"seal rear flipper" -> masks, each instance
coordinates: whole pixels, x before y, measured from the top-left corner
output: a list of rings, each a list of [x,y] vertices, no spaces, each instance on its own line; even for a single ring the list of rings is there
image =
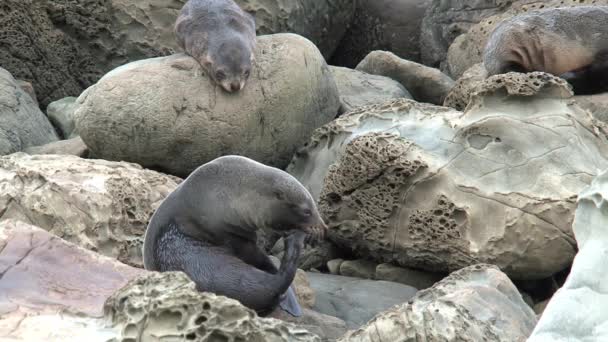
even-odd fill
[[[292,284],[288,289],[281,297],[279,304],[280,308],[285,311],[291,315],[295,317],[300,317],[302,314],[302,310],[300,305],[298,301]]]

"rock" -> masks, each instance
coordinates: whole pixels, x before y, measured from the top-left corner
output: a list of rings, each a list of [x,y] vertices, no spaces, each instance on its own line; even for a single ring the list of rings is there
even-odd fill
[[[323,314],[317,312],[303,307],[302,316],[298,317],[294,317],[282,310],[278,309],[272,312],[268,317],[279,319],[286,322],[292,323],[300,328],[303,328],[314,334],[322,337],[324,341],[334,341],[346,333],[347,329],[346,323],[339,318]]]
[[[374,51],[369,54],[357,65],[356,70],[388,77],[402,84],[412,95],[416,101],[437,104],[442,104],[445,97],[454,84],[453,80],[436,69],[427,67],[423,65],[402,59],[390,52],[382,51]]]
[[[350,24],[354,15],[357,2],[350,0],[301,0],[297,1],[285,0],[266,1],[262,0],[235,0],[244,10],[254,15],[256,22],[256,30],[258,35],[262,35],[286,32],[296,33],[310,39],[319,49],[327,60],[331,57]]]
[[[499,271],[495,266],[479,264],[465,268],[455,272],[429,289],[420,291],[408,302],[379,314],[358,330],[347,333],[339,341],[349,342],[368,341],[467,341],[524,341],[536,324],[536,318],[532,309],[525,304],[516,288],[505,274]]]
[[[298,268],[293,283],[298,300],[302,307],[311,309],[310,308],[314,307],[316,300],[316,295],[314,291],[311,287],[306,272]]]
[[[409,268],[398,267],[388,263],[387,263],[377,265],[375,272],[375,279],[395,282],[411,286],[417,289],[425,289],[431,287],[437,282],[444,278],[443,274],[427,272]]]
[[[329,241],[326,240],[313,246],[305,246],[301,253],[298,263],[298,267],[304,270],[308,270],[321,267],[327,264],[328,261],[336,258],[339,253],[338,252],[335,245]],[[279,259],[282,259],[284,250],[283,238],[281,238],[275,243],[270,252],[271,254]]]
[[[341,114],[361,106],[382,103],[388,100],[398,98],[412,98],[408,91],[399,83],[387,77],[374,75],[342,67],[329,66],[336,83],[340,97],[341,106],[339,112]]]
[[[16,80],[16,82],[22,90],[26,92],[38,107],[38,103],[37,99],[33,85],[29,82],[21,80]]]
[[[358,2],[354,17],[350,23],[349,28],[332,58],[330,63],[353,68],[370,52],[374,50],[383,50],[390,51],[402,58],[418,62],[420,61],[420,32],[422,19],[430,0],[362,0]]]
[[[528,342],[561,341],[603,341],[608,339],[608,332],[603,327],[608,318],[608,314],[605,309],[608,266],[604,258],[608,252],[608,237],[605,232],[608,224],[607,204],[608,192],[608,172],[604,171],[594,179],[590,186],[580,192],[573,225],[573,229],[579,250],[575,258],[569,275],[565,283],[553,296],[547,305]]]
[[[590,5],[590,1],[568,0],[550,0],[546,1],[530,0],[522,0],[518,1],[513,1],[509,7],[507,1],[500,10],[485,18],[474,25],[464,34],[455,39],[449,48],[447,56],[447,73],[454,78],[458,78],[468,69],[477,63],[481,63],[484,49],[488,39],[496,26],[505,19],[510,18],[518,14],[536,10],[557,7],[566,7],[586,5]],[[593,5],[608,5],[608,0],[594,0]]]
[[[17,82],[9,72],[0,67],[0,156],[20,151],[28,147],[41,145],[59,140],[53,127],[46,116],[40,110],[32,98],[19,86]],[[0,42],[3,36],[0,33]]]
[[[482,84],[487,77],[487,72],[482,63],[478,63],[465,72],[456,82],[444,100],[443,106],[453,108],[460,111],[464,111],[469,103],[472,94],[477,87],[484,88]]]
[[[587,110],[598,120],[608,124],[608,93],[601,93],[603,94],[586,95],[574,96],[577,103],[583,108]]]
[[[327,262],[327,267],[330,273],[331,274],[336,275],[340,275],[340,267],[344,260],[339,258],[338,259],[334,259]]]
[[[29,156],[22,152],[0,158],[0,219],[14,218],[40,227],[72,243],[137,267],[143,267],[141,256],[142,251],[143,235],[150,217],[161,202],[177,185],[180,180],[129,163],[82,159],[74,156],[46,155]]]
[[[115,290],[123,286],[131,279],[145,271],[128,266],[110,258],[102,256],[69,243],[41,229],[16,220],[2,220],[0,225],[0,302],[2,313],[0,320],[0,339],[14,341],[98,341],[102,338],[109,339],[117,334],[113,330],[104,327],[103,314],[103,303]]]
[[[493,75],[485,86],[474,93],[466,112],[403,100],[394,100],[382,105],[364,107],[346,114],[315,131],[308,144],[300,149],[287,170],[310,190],[329,229],[328,236],[338,247],[351,250],[357,257],[435,272],[446,272],[481,262],[495,264],[514,279],[542,279],[566,268],[574,256],[576,249],[571,229],[577,194],[589,184],[598,171],[608,167],[608,131],[572,101],[565,81],[544,73],[516,74]]]
[[[89,152],[87,147],[79,136],[75,136],[77,137],[71,139],[65,140],[61,140],[40,146],[30,147],[26,148],[24,152],[31,155],[42,154],[50,154],[67,155],[71,155],[83,158],[87,157]]]
[[[548,299],[546,300],[545,300],[535,304],[533,308],[534,312],[539,316],[543,316],[542,315],[549,301]]]
[[[371,261],[362,259],[356,260],[346,260],[340,264],[340,275],[359,278],[366,279],[375,279],[375,272],[377,264]]]
[[[47,114],[52,123],[66,140],[78,136],[78,132],[75,128],[74,119],[74,113],[77,108],[76,101],[77,97],[67,97],[50,103],[47,107]]]
[[[114,293],[104,304],[104,312],[108,320],[120,330],[120,336],[116,341],[124,342],[129,341],[168,340],[227,341],[249,341],[254,342],[277,341],[322,341],[319,337],[289,323],[270,318],[259,318],[253,310],[245,307],[235,300],[207,292],[197,292],[195,285],[183,272],[150,272],[131,281],[125,286]]]
[[[293,34],[279,34],[259,37],[254,70],[245,88],[236,95],[224,92],[203,74],[199,64],[193,58],[182,54],[130,63],[112,71],[77,99],[76,126],[82,138],[95,157],[111,160],[123,160],[185,176],[202,164],[222,155],[231,154],[243,155],[263,163],[282,168],[287,165],[297,146],[307,140],[314,129],[332,120],[339,110],[339,97],[334,80],[317,48],[309,40]]]
[[[366,322],[378,313],[383,311],[396,304],[402,303],[413,297],[417,290],[409,286],[396,283],[363,279],[341,276],[309,272],[308,276],[311,286],[315,290],[317,300],[313,309],[318,312],[339,318],[345,321],[349,329],[355,328]]]
[[[495,0],[433,0],[429,5],[425,13],[421,26],[420,49],[422,63],[428,66],[446,70],[446,59],[448,49],[456,37],[467,32],[469,28],[483,19],[503,11],[511,5],[511,1]]]

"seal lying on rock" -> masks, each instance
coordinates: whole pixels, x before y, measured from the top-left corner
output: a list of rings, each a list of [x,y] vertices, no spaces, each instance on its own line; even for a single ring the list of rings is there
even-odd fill
[[[245,12],[231,0],[189,0],[182,9],[176,21],[174,30],[179,44],[189,55],[196,59],[214,81],[228,92],[236,92],[243,88],[251,72],[252,63],[254,59],[254,51],[256,40],[255,22],[252,16]]]
[[[484,52],[483,61],[489,76],[513,71],[519,72],[543,71],[566,79],[573,87],[575,94],[580,95],[608,91],[608,6],[579,6],[558,8],[535,11],[513,17],[500,23],[491,34]]]
[[[239,300],[243,304],[261,313],[269,312],[280,302],[281,308],[298,317],[301,311],[294,292],[290,287],[296,272],[298,259],[306,232],[318,236],[326,227],[321,218],[311,195],[295,178],[283,171],[240,156],[224,156],[202,165],[191,174],[164,200],[152,217],[145,234],[143,256],[145,269],[157,271],[183,271],[196,282],[198,290],[212,292]],[[271,260],[256,244],[257,229],[268,228],[287,234],[292,233],[285,240],[285,253],[278,271]]]

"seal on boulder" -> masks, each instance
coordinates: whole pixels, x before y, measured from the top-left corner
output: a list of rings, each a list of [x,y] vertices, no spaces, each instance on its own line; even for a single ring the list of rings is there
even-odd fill
[[[228,92],[236,92],[243,88],[251,72],[256,40],[255,22],[252,16],[244,11],[231,0],[189,0],[183,7],[175,23],[174,31],[179,45],[189,55],[196,59],[215,83],[219,85]]]
[[[489,76],[510,72],[520,72],[543,71],[563,78],[571,84],[576,95],[591,94],[608,91],[608,6],[576,6],[539,10],[515,16],[500,23],[491,34],[484,51],[483,62]]]
[[[269,312],[278,304],[286,311],[297,317],[302,312],[291,286],[297,267],[297,262],[306,234],[321,237],[326,227],[311,195],[294,177],[283,171],[240,156],[224,156],[202,165],[192,173],[163,201],[150,220],[145,234],[143,252],[144,266],[147,270],[160,271],[183,271],[196,283],[198,290],[212,292],[235,299],[262,314]],[[257,230],[266,228],[288,235],[285,239],[285,253],[278,271],[266,253],[257,246]]]

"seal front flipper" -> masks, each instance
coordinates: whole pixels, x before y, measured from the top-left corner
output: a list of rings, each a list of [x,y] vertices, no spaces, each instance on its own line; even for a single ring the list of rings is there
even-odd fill
[[[281,300],[279,303],[280,308],[295,317],[300,317],[302,314],[302,310],[292,285],[291,285],[286,292],[282,295]]]

